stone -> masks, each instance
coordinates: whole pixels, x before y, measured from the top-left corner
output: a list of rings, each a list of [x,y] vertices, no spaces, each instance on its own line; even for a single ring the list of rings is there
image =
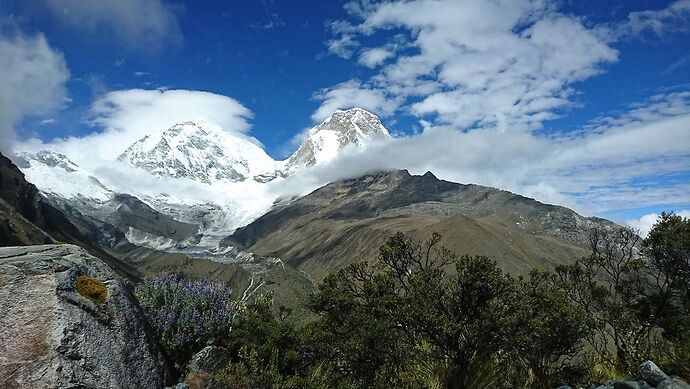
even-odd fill
[[[674,377],[675,378],[670,378],[661,382],[657,387],[657,389],[690,389],[690,385],[684,381],[678,378]]]
[[[185,381],[191,389],[222,389],[224,386],[215,379],[215,375],[229,364],[230,360],[230,354],[227,349],[216,346],[208,346],[203,349],[193,356],[187,367],[187,373]]]
[[[654,389],[646,382],[641,380],[639,381],[618,381],[613,384],[613,388],[616,389]]]
[[[663,372],[654,362],[648,360],[644,362],[639,366],[638,370],[640,377],[646,381],[649,384],[654,387],[658,386],[658,384],[665,380],[671,378]]]
[[[172,371],[147,329],[143,315],[125,281],[104,263],[81,248],[73,245],[39,245],[0,248],[0,358],[0,388],[52,387],[91,388],[163,388],[170,379]],[[101,304],[81,295],[76,289],[76,278],[82,275],[90,277],[106,287],[106,298]]]

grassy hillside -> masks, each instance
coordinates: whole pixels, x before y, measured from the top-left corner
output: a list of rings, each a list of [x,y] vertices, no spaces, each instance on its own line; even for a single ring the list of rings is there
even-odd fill
[[[327,185],[302,198],[273,210],[224,240],[224,244],[238,245],[256,254],[280,257],[288,264],[319,279],[355,261],[375,258],[378,249],[392,233],[400,231],[422,240],[435,231],[444,235],[443,244],[457,253],[489,256],[496,259],[502,269],[512,273],[525,273],[534,267],[551,268],[555,265],[569,262],[586,254],[587,232],[594,227],[616,227],[613,223],[598,218],[585,218],[566,208],[546,204],[501,190],[474,185],[465,185],[439,180],[430,173],[420,176],[412,176],[404,170],[370,175]]]

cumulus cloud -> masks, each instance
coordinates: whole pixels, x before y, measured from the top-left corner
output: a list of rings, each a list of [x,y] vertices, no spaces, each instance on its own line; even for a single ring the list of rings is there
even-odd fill
[[[389,96],[383,89],[374,89],[366,87],[360,82],[356,80],[351,80],[329,88],[324,89],[314,95],[315,99],[322,101],[320,107],[312,114],[311,118],[315,121],[319,122],[324,120],[328,117],[336,110],[357,107],[365,109],[381,116],[389,116],[396,110],[399,104],[399,100],[394,97]]]
[[[618,52],[612,45],[626,34],[638,36],[647,32],[660,36],[668,32],[686,30],[690,0],[677,1],[662,9],[632,13],[620,23],[593,25],[578,17],[560,12],[557,3],[548,1],[411,0],[402,2],[372,1],[350,2],[345,7],[352,18],[332,23],[335,39],[346,36],[353,52],[360,46],[369,46],[359,52],[359,65],[375,69],[370,78],[341,83],[316,95],[321,104],[313,116],[321,117],[334,107],[357,106],[363,95],[377,97],[369,100],[389,103],[391,114],[402,111],[416,115],[425,131],[419,136],[403,137],[370,153],[343,162],[332,170],[360,172],[375,169],[369,166],[388,168],[407,168],[420,173],[429,170],[449,180],[484,184],[514,191],[545,201],[569,206],[588,214],[653,205],[683,205],[690,196],[690,186],[681,177],[689,173],[690,157],[687,125],[690,121],[690,96],[687,91],[657,95],[630,107],[627,113],[602,116],[579,128],[545,132],[537,131],[545,122],[562,116],[567,108],[572,108],[577,83],[598,75],[618,60]],[[389,50],[391,42],[398,39],[402,31],[404,45],[400,50]],[[387,43],[371,47],[370,41]]]
[[[652,227],[657,221],[660,215],[655,213],[651,213],[642,216],[638,219],[629,220],[625,223],[629,226],[635,229],[639,230],[640,236],[645,237],[647,236]],[[681,210],[674,213],[684,218],[690,218],[690,210]]]
[[[89,122],[97,128],[94,132],[85,136],[54,140],[47,144],[34,140],[26,141],[22,148],[29,149],[49,148],[65,154],[80,166],[91,166],[110,163],[130,145],[144,136],[167,129],[177,123],[192,120],[203,120],[219,125],[227,131],[250,138],[246,134],[250,128],[249,121],[252,117],[252,112],[236,100],[229,97],[208,92],[184,90],[153,90],[132,89],[105,93],[91,105]]]
[[[352,35],[344,34],[336,39],[331,39],[326,42],[328,49],[329,53],[333,54],[345,59],[349,59],[353,54],[355,48],[359,45],[357,41],[353,39]]]
[[[437,124],[450,124],[460,129],[498,126],[502,129],[530,130],[541,127],[541,123],[558,115],[557,110],[568,105],[572,84],[598,74],[604,65],[617,61],[617,51],[609,46],[594,30],[586,27],[579,18],[558,13],[550,3],[524,0],[512,1],[492,1],[415,0],[403,2],[380,2],[357,8],[356,14],[362,18],[358,24],[340,21],[334,31],[340,37],[331,41],[346,40],[350,49],[372,34],[406,31],[407,49],[396,54],[386,46],[369,48],[361,53],[359,63],[370,68],[389,60],[373,77],[362,84],[369,90],[387,90],[395,100],[404,101],[400,106],[418,116],[432,120]],[[323,99],[324,106],[330,102]]]
[[[43,35],[28,36],[18,33],[12,36],[5,36],[0,34],[0,68],[2,72],[0,79],[0,139],[0,149],[7,150],[16,137],[16,125],[25,117],[31,115],[44,114],[62,106],[67,100],[66,82],[69,78],[69,73],[62,54],[50,47],[47,41]]]
[[[58,21],[67,26],[90,34],[99,33],[105,36],[114,36],[127,47],[151,50],[152,48],[157,49],[170,44],[179,44],[182,40],[182,36],[176,15],[171,8],[160,0],[109,0],[91,1],[69,0],[44,0],[47,7]]]

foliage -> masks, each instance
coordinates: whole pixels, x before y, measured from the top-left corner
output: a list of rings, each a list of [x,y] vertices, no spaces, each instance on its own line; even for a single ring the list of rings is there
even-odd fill
[[[227,388],[488,388],[552,388],[564,384],[580,384],[630,377],[633,369],[645,359],[654,359],[668,372],[688,378],[690,362],[690,256],[690,220],[664,213],[647,238],[641,241],[634,230],[593,231],[590,238],[591,255],[552,271],[534,270],[525,278],[507,275],[491,259],[480,256],[459,256],[440,246],[441,236],[434,233],[427,242],[416,242],[400,233],[391,236],[379,251],[378,262],[353,264],[326,277],[307,305],[318,317],[298,329],[289,321],[290,311],[280,307],[276,316],[271,295],[261,296],[236,308],[223,285],[206,281],[196,284],[170,275],[151,279],[137,289],[143,307],[166,349],[185,356],[212,340],[228,349],[229,364],[210,375],[213,381]],[[191,311],[213,312],[220,305],[221,322],[189,321]],[[184,340],[192,333],[192,343],[176,343],[180,334]],[[210,294],[190,291],[196,288],[211,290]],[[189,330],[198,324],[207,331]]]
[[[105,302],[107,298],[107,288],[105,284],[91,277],[84,275],[79,275],[76,280],[76,289],[79,294],[89,299],[97,304],[101,304]]]
[[[286,316],[277,319],[272,311],[273,305],[272,294],[262,296],[242,306],[238,312],[233,330],[225,343],[231,354],[234,363],[242,363],[258,376],[257,379],[265,378],[266,374],[256,374],[271,371],[275,376],[294,375],[298,367],[299,357],[297,350],[299,343],[296,329],[285,320]]]
[[[184,364],[194,352],[198,351],[206,345],[220,340],[227,336],[231,329],[236,308],[231,299],[231,290],[222,283],[206,279],[196,280],[186,280],[177,275],[165,274],[148,278],[136,287],[136,294],[144,313],[160,344],[177,363]]]
[[[664,337],[675,340],[682,340],[690,335],[690,219],[684,219],[677,215],[662,212],[659,219],[643,242],[644,252],[648,260],[646,268],[652,279],[653,287],[642,291],[644,293],[640,308],[642,314],[657,318],[659,324],[664,330]]]
[[[651,286],[642,291],[643,298],[638,308],[642,315],[654,317],[659,327],[663,330],[662,334],[666,343],[662,351],[666,353],[668,371],[690,380],[690,220],[671,213],[662,213],[646,239],[642,243],[644,255],[647,259],[646,268],[651,280]]]
[[[322,344],[320,357],[338,369],[340,377],[353,379],[362,387],[430,387],[435,382],[452,387],[526,386],[540,381],[548,388],[548,382],[563,370],[553,366],[562,356],[571,356],[578,352],[581,337],[591,329],[583,311],[571,304],[564,295],[536,273],[528,281],[518,280],[504,273],[489,258],[464,256],[459,258],[439,245],[440,236],[436,234],[424,244],[416,243],[401,234],[396,234],[380,249],[379,264],[356,263],[325,279],[310,305],[322,317],[313,325],[315,342]],[[433,365],[425,376],[405,374],[430,361]],[[451,277],[443,270],[453,262],[456,271]],[[530,371],[534,378],[529,382],[524,381]]]
[[[648,237],[640,243],[636,231],[626,228],[611,232],[593,231],[590,236],[591,255],[570,265],[557,267],[554,284],[561,288],[577,306],[584,310],[596,323],[598,331],[586,339],[604,363],[625,374],[632,375],[640,363],[646,359],[667,360],[669,364],[690,365],[685,349],[690,341],[689,295],[690,265],[690,221],[675,215],[663,213],[652,229]]]
[[[278,317],[273,312],[273,298],[271,294],[261,296],[241,306],[236,314],[233,329],[223,344],[227,348],[230,358],[230,363],[211,378],[222,387],[233,388],[333,388],[331,374],[326,367],[309,358],[305,350],[308,342],[287,319],[290,313],[285,308],[280,308]],[[346,382],[340,387],[349,387]]]

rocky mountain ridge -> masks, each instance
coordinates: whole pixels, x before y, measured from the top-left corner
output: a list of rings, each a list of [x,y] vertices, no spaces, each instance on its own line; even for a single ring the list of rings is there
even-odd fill
[[[375,258],[379,246],[394,232],[403,231],[424,240],[434,230],[445,236],[444,244],[460,254],[486,255],[497,260],[507,271],[524,274],[535,267],[549,268],[561,263],[566,263],[585,254],[589,231],[593,228],[614,229],[620,227],[604,219],[583,217],[568,208],[540,203],[535,200],[498,189],[469,184],[461,184],[439,180],[431,172],[416,177],[405,170],[369,174],[358,178],[334,182],[288,204],[273,209],[246,226],[238,229],[221,243],[239,247],[258,254],[275,256],[318,279],[355,261]]]

